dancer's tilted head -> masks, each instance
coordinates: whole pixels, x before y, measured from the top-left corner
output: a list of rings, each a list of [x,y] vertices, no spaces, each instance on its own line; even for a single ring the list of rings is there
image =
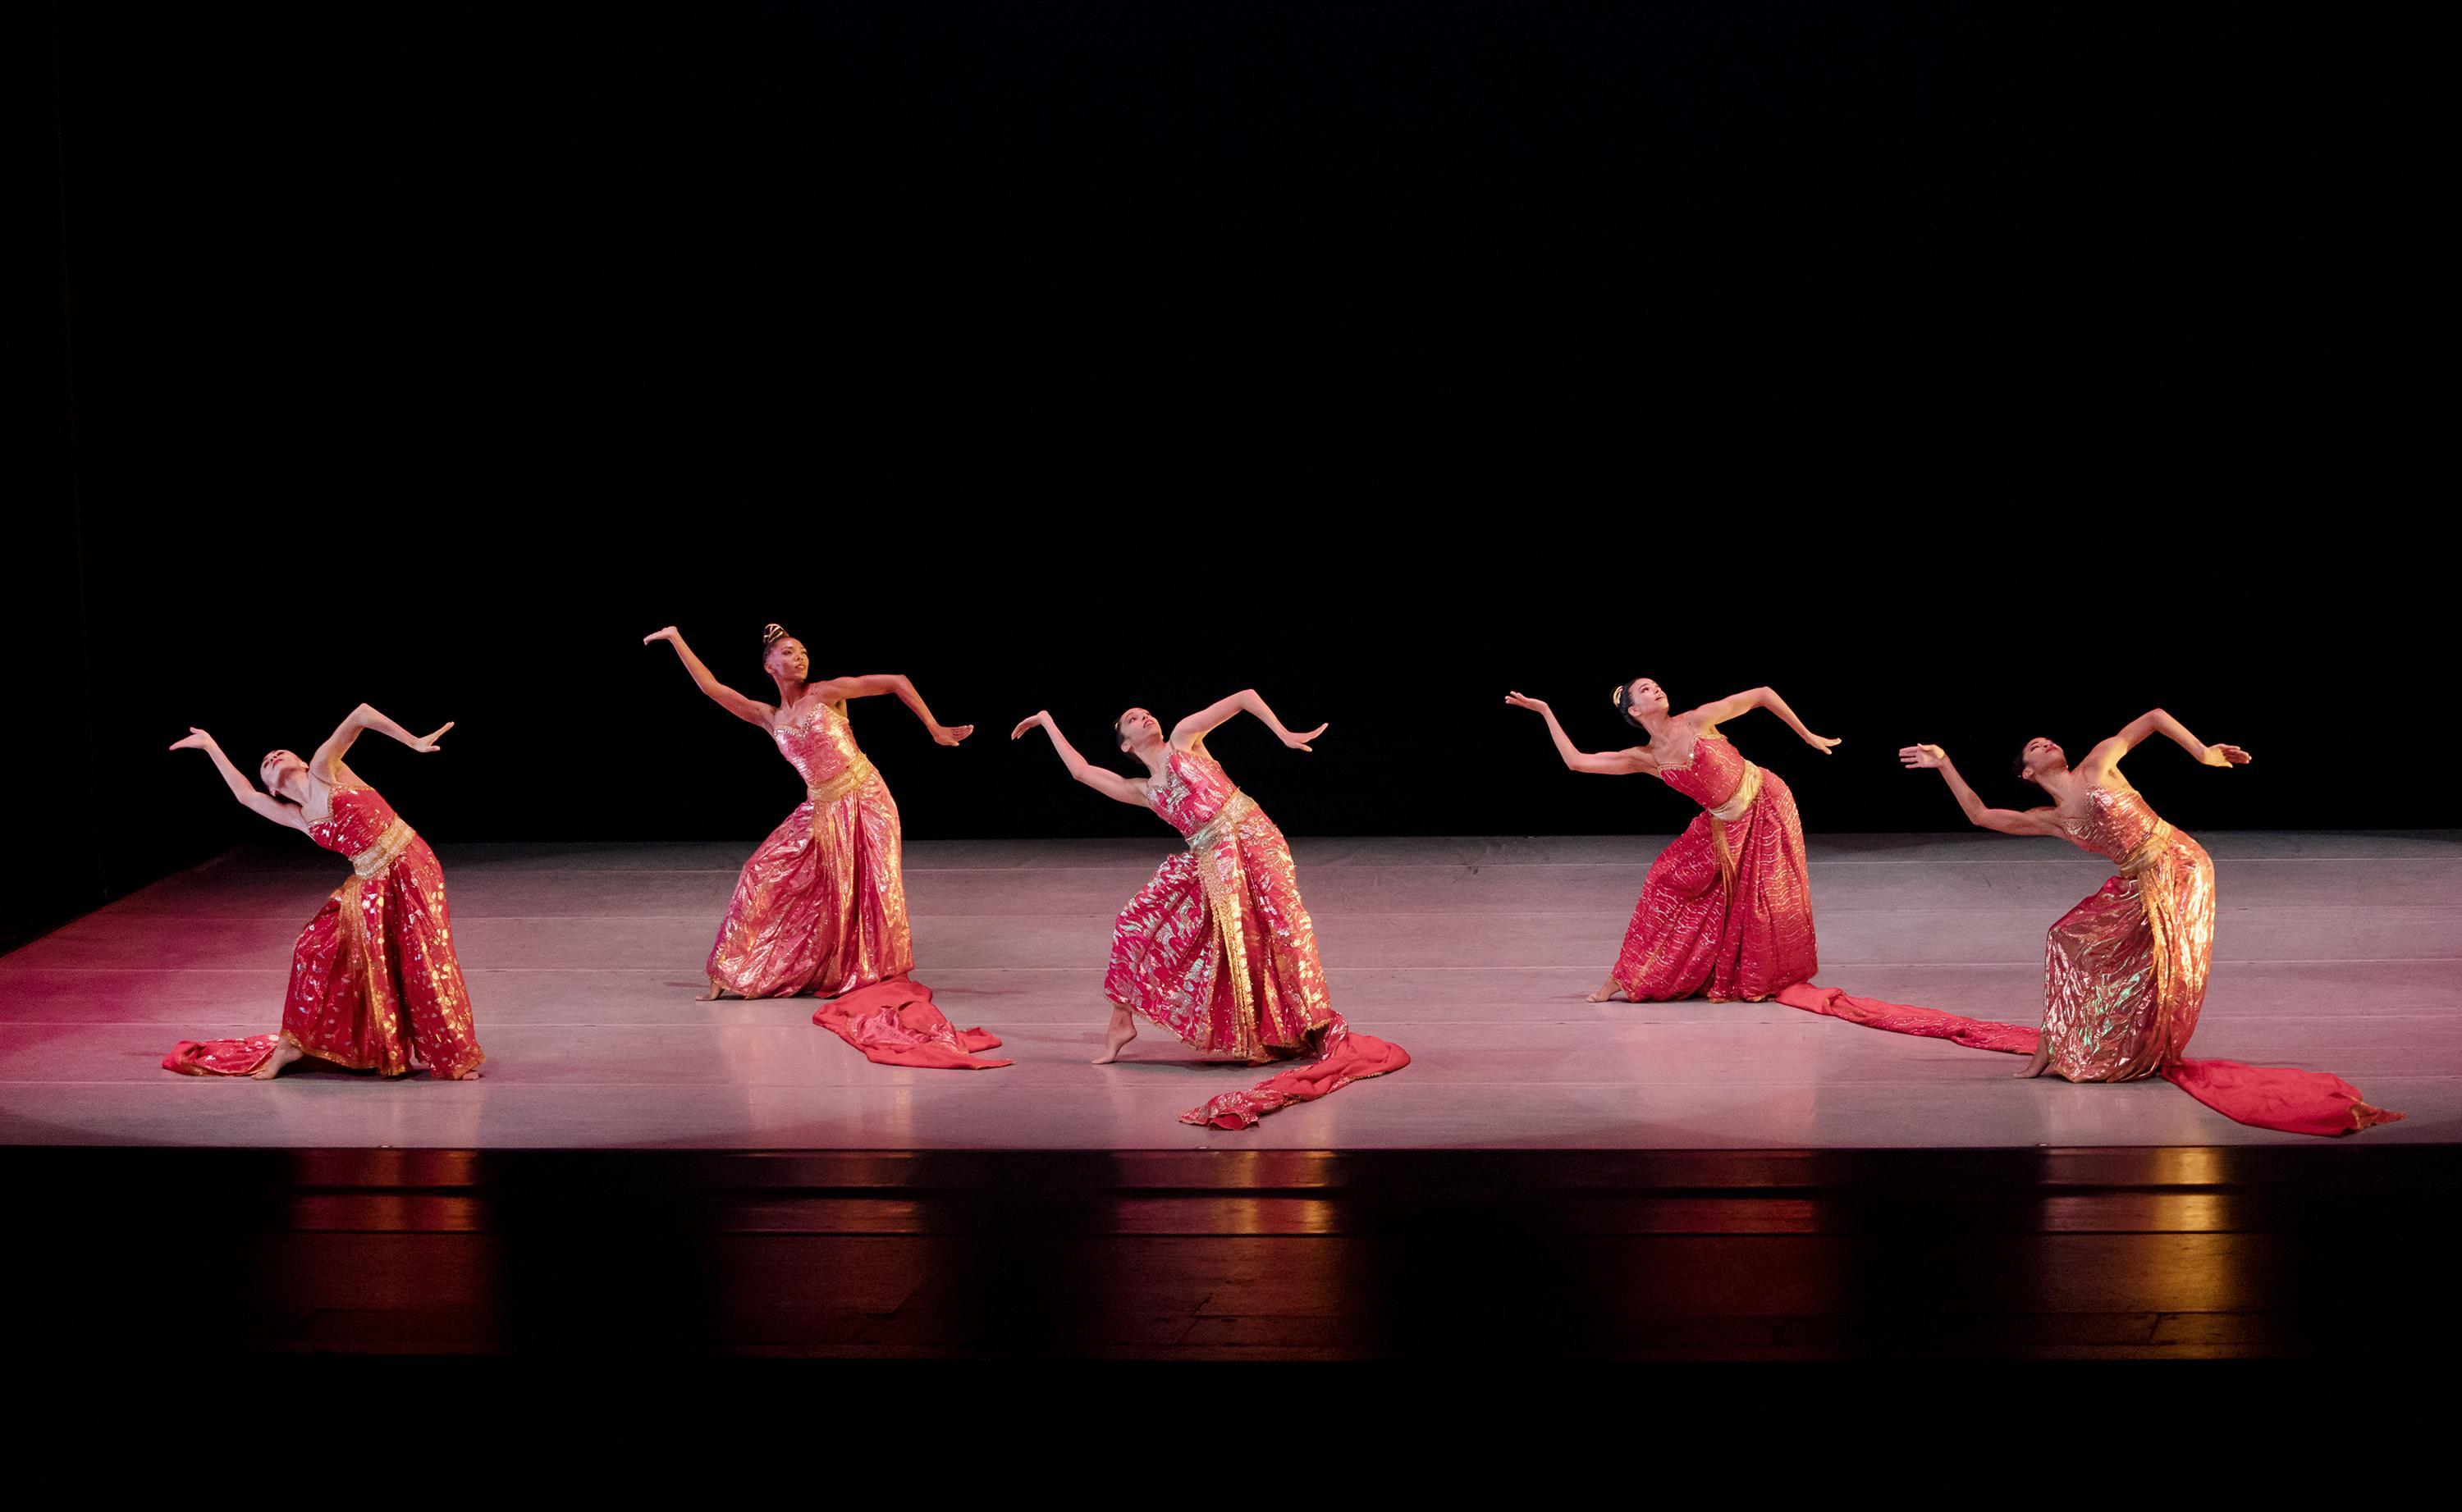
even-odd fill
[[[1628,680],[1617,687],[1611,695],[1614,706],[1627,723],[1637,728],[1641,727],[1644,716],[1666,712],[1669,707],[1667,695],[1652,678],[1642,677]]]
[[[304,760],[288,749],[277,749],[267,754],[261,761],[259,773],[261,781],[270,795],[279,799],[295,798],[287,789],[296,777],[304,777],[308,769]]]
[[[2056,743],[2045,737],[2037,737],[2027,742],[2014,764],[2016,775],[2024,780],[2040,782],[2044,776],[2066,770],[2067,763],[2063,750]]]
[[[1122,752],[1142,753],[1151,745],[1162,741],[1163,734],[1158,719],[1143,708],[1130,708],[1114,721],[1114,734]]]
[[[783,682],[801,682],[809,678],[810,657],[804,645],[776,623],[771,623],[763,628],[764,669],[774,678]]]

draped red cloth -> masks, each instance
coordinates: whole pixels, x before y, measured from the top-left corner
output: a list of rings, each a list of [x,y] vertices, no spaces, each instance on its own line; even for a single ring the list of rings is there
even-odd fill
[[[1181,1122],[1239,1131],[1252,1126],[1263,1117],[1290,1104],[1323,1097],[1357,1080],[1400,1070],[1412,1060],[1405,1049],[1376,1037],[1352,1033],[1337,1013],[1323,1031],[1318,1057],[1285,1070],[1249,1089],[1223,1094],[1181,1116]]]
[[[2226,1060],[2177,1058],[2164,1065],[2158,1074],[2209,1107],[2244,1124],[2300,1134],[2335,1137],[2403,1118],[2405,1114],[2369,1105],[2356,1088],[2336,1075],[2292,1068],[2259,1067]],[[2039,1046],[2039,1032],[2029,1026],[1974,1019],[1939,1011],[1855,996],[1841,990],[1803,983],[1782,989],[1774,999],[1783,1004],[1889,1032],[1942,1038],[1972,1048],[2032,1055]]]
[[[162,1063],[163,1069],[184,1075],[240,1076],[250,1075],[271,1054],[278,1039],[275,1035],[261,1034],[243,1038],[207,1041],[182,1041]]]
[[[1003,1041],[983,1029],[957,1030],[933,1002],[930,988],[902,977],[870,985],[823,1004],[813,1014],[813,1022],[834,1033],[875,1063],[926,1069],[993,1069],[1013,1064],[1011,1059],[986,1057],[980,1053],[1000,1047]]]

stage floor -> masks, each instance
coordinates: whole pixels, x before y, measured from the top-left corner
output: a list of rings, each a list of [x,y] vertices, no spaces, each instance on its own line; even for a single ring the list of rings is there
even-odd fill
[[[1169,851],[1169,841],[913,842],[906,872],[919,969],[953,1020],[1000,1033],[1016,1066],[969,1074],[876,1067],[810,1021],[812,1000],[699,1003],[700,965],[749,843],[443,845],[459,945],[489,1060],[484,1079],[459,1084],[298,1069],[271,1084],[174,1076],[158,1066],[174,1042],[275,1028],[292,936],[336,882],[340,862],[302,846],[240,849],[140,892],[0,959],[0,1141],[19,1144],[659,1149],[1762,1149],[2322,1143],[2235,1124],[2161,1081],[2104,1087],[2012,1079],[2015,1058],[1873,1031],[1771,1004],[1592,1004],[1660,837],[1308,839],[1294,845],[1337,1007],[1356,1028],[1405,1045],[1415,1064],[1233,1135],[1178,1124],[1178,1113],[1263,1074],[1199,1061],[1149,1026],[1120,1065],[1091,1067],[1105,1012],[1099,990],[1113,913]],[[2237,833],[2202,836],[2220,871],[2217,959],[2195,1047],[2202,1054],[2333,1071],[2410,1118],[2360,1136],[2367,1144],[2454,1140],[2462,1116],[2462,833]],[[2040,1015],[2043,929],[2109,874],[2106,862],[2050,842],[1961,836],[1815,836],[1810,846],[1825,986],[1979,1016],[2031,1022]]]

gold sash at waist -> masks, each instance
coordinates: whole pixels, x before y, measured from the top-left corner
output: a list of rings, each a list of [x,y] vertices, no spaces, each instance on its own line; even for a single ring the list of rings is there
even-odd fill
[[[1726,824],[1743,817],[1751,808],[1760,790],[1762,769],[1748,763],[1737,788],[1726,802],[1706,810],[1710,818],[1713,847],[1719,869],[1722,892],[1731,897],[1737,867],[1725,832]]]
[[[2144,841],[2118,862],[2118,868],[2123,875],[2135,878],[2150,866],[2158,855],[2169,848],[2174,835],[2173,828],[2166,821],[2158,820],[2154,828]]]
[[[836,776],[808,787],[808,798],[817,806],[832,803],[851,795],[874,775],[875,768],[868,758],[858,755],[847,768]]]
[[[417,837],[413,829],[397,817],[368,848],[350,857],[354,870],[358,879],[368,880],[379,875],[391,865]]]
[[[1212,820],[1187,838],[1186,842],[1191,851],[1201,854],[1208,850],[1232,829],[1241,820],[1257,811],[1257,804],[1242,792],[1235,791]]]

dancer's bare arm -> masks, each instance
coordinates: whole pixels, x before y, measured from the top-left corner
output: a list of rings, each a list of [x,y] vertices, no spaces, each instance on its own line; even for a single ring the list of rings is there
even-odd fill
[[[1825,755],[1842,742],[1836,738],[1823,736],[1812,734],[1773,688],[1763,686],[1703,705],[1692,713],[1702,724],[1716,724],[1756,710],[1765,710],[1774,713],[1806,743]]]
[[[1655,772],[1657,763],[1641,746],[1609,753],[1582,753],[1569,738],[1546,702],[1513,692],[1504,696],[1506,704],[1531,710],[1541,713],[1560,756],[1567,767],[1576,772],[1603,775],[1630,775]]]
[[[2106,774],[2131,749],[2159,734],[2171,739],[2201,764],[2221,767],[2250,763],[2252,757],[2243,749],[2230,745],[2208,745],[2200,741],[2174,717],[2159,707],[2138,717],[2114,735],[2096,745],[2088,754],[2085,767]]]
[[[1175,726],[1169,738],[1173,748],[1187,751],[1213,730],[1239,713],[1247,713],[1262,720],[1286,747],[1305,752],[1312,750],[1310,743],[1330,726],[1322,723],[1313,730],[1296,733],[1285,727],[1254,689],[1246,689],[1185,717]]]
[[[192,726],[188,735],[171,745],[170,750],[191,749],[204,751],[212,761],[235,799],[245,807],[272,822],[296,829],[305,829],[304,816],[297,806],[280,801],[259,790],[231,763],[208,733]]]
[[[908,706],[938,744],[954,747],[974,732],[973,724],[952,727],[939,725],[910,679],[902,674],[870,674],[826,680],[821,686],[821,697],[834,703],[848,698],[892,694]]]
[[[2054,810],[2048,807],[2021,811],[1986,806],[1956,770],[1942,747],[1919,744],[1900,749],[1901,763],[1909,769],[1933,769],[1940,771],[1968,820],[1976,825],[2005,834],[2057,838],[2063,835]]]
[[[1012,732],[1012,740],[1020,738],[1029,730],[1040,727],[1047,734],[1053,746],[1072,778],[1118,801],[1140,807],[1146,806],[1146,784],[1144,779],[1133,778],[1088,762],[1064,736],[1047,712],[1040,712],[1021,722]]]
[[[776,714],[775,707],[751,698],[718,681],[697,655],[690,649],[675,627],[670,626],[644,637],[643,645],[663,641],[670,643],[688,672],[703,693],[739,717],[767,730]]]
[[[454,726],[451,720],[426,736],[416,735],[364,702],[356,707],[309,759],[309,768],[318,778],[330,784],[343,781],[348,772],[341,759],[362,731],[372,730],[389,736],[422,754],[432,754],[440,750],[439,740]]]

